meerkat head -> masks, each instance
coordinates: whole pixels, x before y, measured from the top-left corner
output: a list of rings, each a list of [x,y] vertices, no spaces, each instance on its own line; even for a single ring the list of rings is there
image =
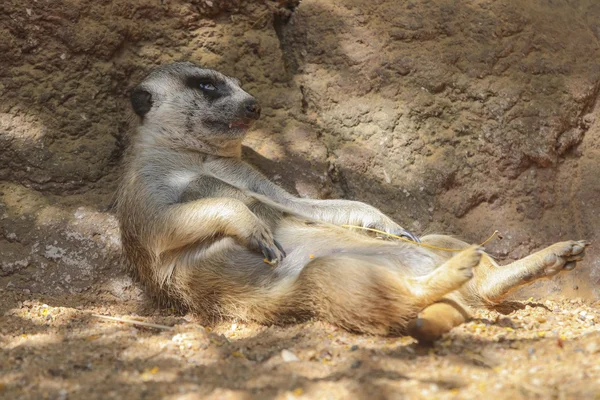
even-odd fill
[[[224,75],[214,70],[201,68],[191,62],[177,62],[160,67],[150,73],[132,92],[130,100],[134,111],[140,118],[142,126],[147,127],[155,134],[163,135],[172,140],[190,144],[195,141],[210,142],[224,142],[230,140],[241,140],[253,121],[259,118],[261,109],[256,99],[241,88],[238,80]]]

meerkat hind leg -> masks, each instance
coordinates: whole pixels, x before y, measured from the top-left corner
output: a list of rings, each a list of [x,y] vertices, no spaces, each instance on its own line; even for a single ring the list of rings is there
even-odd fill
[[[457,254],[431,273],[423,277],[416,278],[419,284],[427,295],[422,300],[425,307],[416,318],[410,321],[407,328],[407,333],[422,343],[429,343],[438,339],[445,333],[466,321],[470,316],[469,308],[450,293],[459,289],[474,276],[474,268],[480,263],[483,251],[479,246],[471,246]]]
[[[523,259],[504,266],[495,265],[489,258],[476,270],[475,279],[469,283],[467,290],[461,290],[462,295],[469,303],[470,293],[472,289],[482,298],[492,303],[498,302],[512,290],[541,278],[549,278],[563,271],[575,269],[575,263],[583,258],[585,247],[589,244],[584,241],[567,241],[555,244]],[[457,298],[451,295],[427,307],[413,320],[408,324],[408,333],[423,343],[430,343],[438,339],[453,328],[465,322],[470,316],[470,308]]]
[[[462,302],[447,295],[452,292],[459,289],[474,276],[474,268],[481,262],[482,250],[479,246],[471,246],[451,258],[431,273],[423,277],[416,278],[416,294],[421,297],[420,301],[425,308],[419,313],[418,317],[410,321],[407,327],[407,332],[421,342],[433,342],[454,327],[460,325],[468,319],[470,314],[467,307]]]
[[[490,268],[483,282],[479,285],[478,292],[481,297],[492,303],[499,302],[507,294],[517,288],[542,278],[549,278],[563,271],[568,271],[574,269],[577,261],[583,260],[585,247],[590,244],[585,241],[567,241],[554,244],[540,251],[508,265]]]
[[[420,310],[462,286],[466,282],[473,277],[473,268],[478,264],[481,257],[481,250],[474,246],[463,251],[427,275],[415,278],[406,278],[399,274],[387,263],[374,257],[355,254],[334,255],[316,258],[304,268],[297,279],[292,307],[302,304],[309,305],[312,310],[322,317],[331,322],[353,330],[378,334],[387,334],[405,329],[407,324]]]

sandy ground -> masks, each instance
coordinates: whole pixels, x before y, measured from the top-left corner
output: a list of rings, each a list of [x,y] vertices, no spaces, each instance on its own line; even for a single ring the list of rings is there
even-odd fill
[[[475,320],[455,329],[432,347],[422,347],[409,337],[387,338],[351,334],[319,321],[284,327],[268,327],[242,323],[226,323],[206,328],[189,315],[174,316],[170,309],[149,314],[137,301],[122,302],[101,291],[62,298],[42,298],[6,290],[1,293],[0,307],[0,398],[12,399],[303,399],[419,399],[482,398],[600,399],[600,303],[586,305],[579,299],[556,301],[531,299],[513,303],[503,311],[481,311]],[[100,319],[93,314],[115,316],[163,325],[172,329],[158,329]]]

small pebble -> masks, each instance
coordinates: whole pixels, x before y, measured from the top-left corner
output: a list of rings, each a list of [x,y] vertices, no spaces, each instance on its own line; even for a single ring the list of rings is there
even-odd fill
[[[281,355],[284,362],[292,362],[299,361],[299,358],[292,352],[286,349],[285,349],[281,351]]]
[[[600,345],[598,343],[594,342],[592,342],[587,345],[585,349],[587,353],[593,354],[597,353],[600,349]]]

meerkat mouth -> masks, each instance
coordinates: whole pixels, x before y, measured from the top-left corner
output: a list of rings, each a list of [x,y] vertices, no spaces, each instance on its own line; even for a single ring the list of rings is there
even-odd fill
[[[237,131],[244,131],[249,129],[253,121],[245,119],[241,119],[239,120],[235,120],[230,122],[214,121],[204,121],[204,124],[208,127],[212,129],[224,131],[232,130]]]
[[[229,123],[228,126],[229,129],[249,129],[252,123],[250,120],[237,120]]]

